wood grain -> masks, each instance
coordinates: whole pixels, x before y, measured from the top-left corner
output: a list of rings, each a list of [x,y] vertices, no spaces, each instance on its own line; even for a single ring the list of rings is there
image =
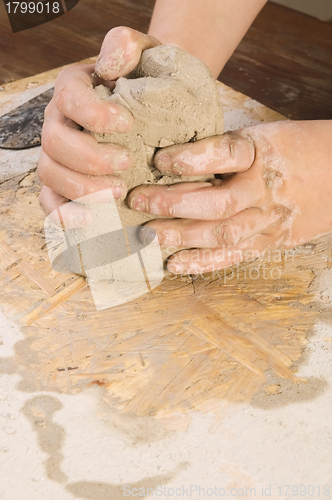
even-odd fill
[[[96,312],[89,288],[82,278],[72,274],[59,274],[50,267],[42,231],[44,216],[38,202],[40,184],[34,172],[29,174],[29,184],[25,186],[17,180],[3,184],[0,191],[0,211],[6,214],[6,228],[0,229],[0,304],[6,314],[21,324],[25,338],[15,346],[16,356],[12,359],[29,390],[55,390],[67,393],[76,393],[87,387],[103,386],[105,400],[118,411],[143,416],[153,416],[166,422],[185,422],[190,410],[217,411],[222,403],[248,401],[267,384],[267,373],[278,379],[290,379],[295,383],[303,382],[296,374],[294,363],[300,361],[308,332],[314,323],[317,314],[312,306],[315,297],[307,291],[316,270],[326,268],[331,237],[298,250],[294,255],[282,254],[277,262],[267,257],[216,273],[195,278],[190,276],[167,279],[150,293],[113,308]],[[272,278],[272,270],[278,268],[278,279]],[[28,212],[30,217],[21,217]]]
[[[221,81],[235,89],[240,91],[292,119],[332,119],[332,25],[291,9],[269,2],[262,11],[226,66],[220,77]]]
[[[296,383],[304,382],[295,374],[307,341],[308,332],[316,320],[315,296],[307,290],[317,271],[331,265],[331,236],[293,252],[273,255],[203,277],[180,276],[175,279],[166,278],[159,287],[139,298],[103,311],[96,311],[88,284],[83,278],[70,273],[62,274],[52,270],[48,257],[43,231],[44,215],[38,203],[40,184],[35,171],[31,169],[28,174],[3,182],[0,187],[0,305],[6,315],[20,323],[25,338],[15,345],[15,356],[10,360],[24,380],[25,390],[41,390],[74,393],[93,386],[102,387],[104,400],[118,412],[153,417],[172,427],[186,424],[192,409],[217,413],[224,404],[248,401],[257,393],[271,387],[278,387],[279,379],[289,379]],[[220,94],[227,120],[236,114],[239,125],[283,119],[280,115],[219,83]],[[28,93],[51,83],[59,70],[52,71],[6,85],[0,98],[5,106],[11,106]]]

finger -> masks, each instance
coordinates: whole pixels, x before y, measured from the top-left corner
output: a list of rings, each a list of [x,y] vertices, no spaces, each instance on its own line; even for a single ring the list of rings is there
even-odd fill
[[[149,240],[149,229],[152,228],[157,233],[159,245],[163,247],[192,248],[190,247],[205,248],[213,248],[228,247],[236,245],[245,239],[256,234],[264,231],[273,223],[280,218],[280,214],[273,212],[271,214],[263,213],[258,209],[251,208],[240,213],[229,219],[221,221],[197,221],[189,219],[157,219],[144,225],[140,232],[140,236],[144,245],[149,243],[144,239],[145,234]]]
[[[63,117],[54,104],[50,104],[45,113],[45,119],[42,132],[42,146],[45,153],[51,158],[57,162],[73,170],[90,175],[107,175],[112,173],[121,172],[130,167],[132,162],[129,151],[116,145],[104,144],[100,144],[92,135],[85,133],[78,129],[77,125],[70,120]]]
[[[72,202],[47,186],[43,186],[39,196],[39,202],[46,215],[49,216],[52,222],[57,225],[61,222],[64,224],[66,229],[83,227],[92,224],[93,220],[93,214],[85,205],[78,203]],[[61,212],[59,209],[64,206],[66,206],[66,210]]]
[[[261,255],[267,250],[274,247],[274,239],[268,235],[262,234],[250,238],[238,246],[227,248],[212,248],[188,250],[183,250],[172,255],[168,260],[167,265],[167,269],[174,274],[198,274],[208,272],[217,271],[239,263],[248,260],[248,255],[250,256],[250,260]]]
[[[140,59],[142,51],[156,46],[162,44],[158,40],[150,36],[126,27],[117,27],[108,32],[103,42],[100,54],[95,66],[95,70],[98,76],[106,80],[114,80],[131,72],[136,66]]]
[[[133,117],[129,111],[125,108],[109,101],[102,99],[94,89],[94,86],[101,82],[93,75],[93,66],[76,65],[62,71],[59,75],[56,81],[54,95],[53,99],[60,113],[91,132],[99,133],[126,132],[132,127],[134,122]]]
[[[223,135],[203,139],[196,142],[183,145],[177,145],[162,149],[155,155],[155,165],[164,174],[196,175],[225,173],[236,172],[242,172],[250,168],[254,161],[255,157],[255,149],[253,141],[248,137],[237,132],[231,132]]]
[[[221,186],[213,186],[209,183],[182,183],[169,186],[140,186],[129,193],[128,202],[129,206],[135,210],[168,217],[177,217],[204,220],[215,220],[226,219],[248,208],[255,206],[260,202],[264,195],[265,189],[264,178],[259,182],[255,179],[247,178],[243,176],[230,181],[226,184]]]
[[[121,178],[109,176],[89,176],[67,168],[53,160],[41,151],[38,169],[38,174],[42,183],[52,189],[57,193],[70,200],[75,200],[84,196],[111,188],[114,199],[125,198],[127,190],[125,183]]]

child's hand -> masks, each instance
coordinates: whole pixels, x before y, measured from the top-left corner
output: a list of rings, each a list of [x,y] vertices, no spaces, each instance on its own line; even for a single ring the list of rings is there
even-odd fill
[[[118,27],[110,31],[106,36],[96,65],[78,65],[67,68],[60,73],[56,81],[53,99],[45,110],[45,119],[42,135],[42,150],[38,170],[39,178],[44,185],[40,195],[40,203],[47,214],[69,201],[103,189],[112,188],[114,198],[124,197],[127,192],[127,187],[122,179],[114,175],[127,169],[132,164],[129,152],[119,146],[98,143],[94,137],[83,132],[83,128],[96,133],[127,132],[133,125],[133,117],[127,109],[116,104],[103,101],[94,90],[94,87],[102,83],[112,88],[114,80],[129,73],[137,64],[143,50],[161,44],[156,39],[128,28]],[[83,220],[85,211],[83,205],[72,205],[72,219],[69,224],[76,226],[75,217],[79,225],[84,224]]]
[[[130,208],[176,219],[159,219],[147,223],[157,231],[160,245],[168,247],[191,248],[174,254],[168,262],[168,269],[175,273],[199,273],[223,268],[243,260],[245,250],[261,252],[269,248],[291,248],[332,231],[332,121],[293,122],[284,121],[248,127],[235,132],[202,140],[194,143],[166,148],[157,153],[155,163],[163,174],[173,173],[185,175],[217,174],[234,173],[210,184],[204,183],[190,184],[186,183],[169,186],[140,186],[133,190],[128,197]]]

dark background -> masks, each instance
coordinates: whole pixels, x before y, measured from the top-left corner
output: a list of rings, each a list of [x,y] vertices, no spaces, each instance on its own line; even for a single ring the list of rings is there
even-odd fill
[[[293,119],[332,119],[332,25],[275,3],[268,2],[254,23],[219,77],[221,81]],[[98,54],[104,36],[113,26],[126,25],[143,32],[147,31],[155,0],[80,0],[79,4],[65,15],[46,24],[14,34],[12,33],[4,5],[0,1],[0,84],[29,76]]]

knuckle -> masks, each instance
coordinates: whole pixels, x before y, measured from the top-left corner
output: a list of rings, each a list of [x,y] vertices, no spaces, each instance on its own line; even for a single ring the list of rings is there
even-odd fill
[[[59,73],[55,81],[55,93],[62,86],[63,82],[67,77],[67,75],[73,73],[73,67],[69,67],[67,68],[63,68]]]
[[[41,144],[44,151],[46,152],[46,151],[50,136],[51,136],[50,131],[50,126],[49,122],[45,121],[44,122],[42,127],[41,140]]]
[[[260,206],[265,206],[270,190],[264,177],[262,176],[258,181],[256,184],[255,188],[257,195],[256,199],[257,201],[257,205]]]
[[[180,248],[184,248],[184,247],[188,246],[188,244],[182,230],[180,230],[179,232],[178,230],[177,237],[176,246]]]
[[[224,237],[224,241],[228,243],[227,244],[231,245],[235,245],[240,242],[241,236],[241,232],[240,228],[236,225],[232,224],[228,224],[225,230]]]
[[[90,162],[92,166],[93,171],[98,175],[108,175],[113,173],[117,171],[117,158],[113,155],[106,155],[108,156],[103,155],[101,151],[99,151],[95,154],[93,150],[89,155]]]
[[[41,143],[43,150],[48,156],[53,157],[54,153],[57,150],[58,134],[57,128],[52,120],[48,122],[44,122],[41,138]]]
[[[67,92],[67,87],[65,86],[61,89],[54,93],[54,102],[58,110],[64,114],[64,109],[65,111],[68,105]]]
[[[107,162],[107,159],[102,156],[98,150],[86,150],[84,158],[84,162],[88,169],[90,174],[96,176],[101,176],[109,174],[111,166],[111,161]]]
[[[171,200],[166,197],[163,208],[164,208],[164,214],[168,216],[175,217],[176,217],[176,210]]]
[[[49,187],[51,177],[52,164],[53,162],[51,158],[42,150],[41,152],[39,161],[37,169],[37,173],[38,177],[42,184]]]
[[[64,75],[66,75],[72,71],[72,68],[68,67],[67,68],[63,68],[59,73],[56,79],[56,83],[58,83],[62,79]]]
[[[90,106],[92,105],[86,107],[84,111],[84,127],[91,132],[96,133],[103,133],[106,127],[107,122],[107,115],[104,111],[101,106]]]
[[[54,104],[54,98],[51,98],[53,99],[49,102],[44,111],[44,120],[48,120],[51,117],[53,113],[52,112]]]
[[[237,244],[240,240],[240,231],[239,227],[233,224],[223,222],[218,224],[214,230],[213,233],[215,239],[216,247],[223,245],[229,246]]]
[[[278,204],[274,206],[273,209],[274,214],[278,217],[278,223],[281,224],[286,221],[292,216],[292,212],[291,208],[281,204]]]
[[[71,66],[70,68],[66,68],[62,69],[58,75],[55,81],[54,88],[54,92],[52,100],[54,100],[57,95],[61,90],[64,86],[68,78],[68,73],[69,75],[73,73],[73,69]]]
[[[225,238],[224,240],[226,224],[222,222],[221,223],[217,225],[213,231],[213,235],[215,242],[215,246],[218,247],[224,244],[225,244]]]

